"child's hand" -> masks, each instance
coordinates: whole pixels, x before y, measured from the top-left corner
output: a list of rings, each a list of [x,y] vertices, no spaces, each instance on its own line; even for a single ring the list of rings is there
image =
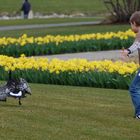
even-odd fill
[[[129,51],[126,49],[125,49],[121,51],[122,56],[126,57],[127,55],[128,57]]]
[[[129,51],[127,49],[123,49],[122,51],[121,49],[121,57],[122,61],[126,61],[126,60],[129,55]]]

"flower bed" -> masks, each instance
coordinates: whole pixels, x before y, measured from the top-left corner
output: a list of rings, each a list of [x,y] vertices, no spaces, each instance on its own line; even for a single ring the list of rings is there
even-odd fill
[[[125,63],[120,61],[113,62],[108,60],[100,61],[89,61],[85,59],[73,59],[65,61],[64,60],[54,59],[50,61],[49,62],[47,58],[39,58],[37,59],[32,57],[30,58],[23,56],[19,58],[15,58],[2,55],[0,57],[0,67],[1,65],[0,73],[1,71],[0,80],[4,80],[9,77],[6,71],[12,70],[13,77],[22,77],[26,79],[30,82],[40,83],[55,84],[65,85],[84,86],[88,86],[106,88],[116,88],[127,89],[130,83],[130,82],[138,68],[139,68],[138,64],[132,63],[134,62],[129,63]]]
[[[18,38],[4,38],[6,37],[0,38],[0,54],[4,54],[10,56],[15,56],[17,57],[21,55],[21,54],[25,54],[27,56],[41,55],[52,54],[68,53],[79,52],[94,51],[103,50],[107,50],[122,49],[122,47],[126,48],[132,44],[135,34],[130,30],[129,30],[125,32],[120,32],[114,33],[112,32],[91,34],[75,35],[62,36],[58,35],[56,36],[48,35],[44,37],[29,37],[25,34],[22,36]]]

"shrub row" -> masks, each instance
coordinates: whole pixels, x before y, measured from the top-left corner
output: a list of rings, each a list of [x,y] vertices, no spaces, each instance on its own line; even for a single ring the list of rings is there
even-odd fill
[[[22,54],[24,54],[27,56],[47,55],[56,54],[69,53],[84,52],[93,51],[110,50],[115,50],[129,47],[132,43],[133,42],[133,38],[126,39],[112,38],[114,39],[109,39],[89,40],[73,41],[68,42],[68,41],[63,42],[57,45],[56,43],[40,44],[29,44],[31,43],[24,45],[26,46],[15,45],[12,44],[4,46],[0,46],[0,54],[5,55],[11,56],[18,57]]]
[[[17,70],[13,72],[12,73],[12,78],[16,78],[20,77],[25,78],[28,82],[35,83],[53,84],[62,85],[80,86],[84,86],[101,88],[105,88],[124,89],[128,89],[129,86],[131,81],[134,76],[134,72],[133,74],[126,75],[124,76],[117,73],[101,72],[94,71],[82,72],[60,72],[59,74],[53,73],[48,72],[50,71],[31,70]],[[5,80],[8,79],[8,72],[4,71],[1,67],[0,72],[1,73],[0,78],[1,80]]]

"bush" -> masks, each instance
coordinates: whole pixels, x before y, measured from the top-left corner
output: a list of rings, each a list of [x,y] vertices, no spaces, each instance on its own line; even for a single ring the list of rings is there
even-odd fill
[[[78,86],[95,87],[100,88],[104,88],[123,89],[128,89],[129,86],[131,81],[134,76],[134,74],[129,75],[125,76],[121,75],[117,73],[101,72],[92,71],[86,72],[60,72],[59,74],[53,73],[48,72],[50,71],[44,71],[30,70],[17,70],[13,72],[12,73],[12,77],[15,78],[20,77],[25,78],[28,82],[33,83],[53,84],[60,85],[65,85]],[[0,78],[1,80],[5,80],[8,79],[8,73],[5,71],[1,69],[0,72],[1,73]]]

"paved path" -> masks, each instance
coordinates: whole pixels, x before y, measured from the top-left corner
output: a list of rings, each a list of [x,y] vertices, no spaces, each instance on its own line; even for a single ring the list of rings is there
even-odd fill
[[[120,60],[122,59],[121,50],[113,50],[109,51],[103,51],[89,52],[79,53],[75,53],[63,54],[53,55],[39,56],[40,57],[46,57],[51,60],[51,59],[56,58],[63,60],[66,60],[76,58],[81,58],[86,59],[91,61],[92,60],[102,60],[106,59],[111,60]],[[130,59],[134,57],[135,56],[137,56],[137,52],[135,53],[134,54],[130,56]]]
[[[118,50],[114,51],[104,51],[90,52],[76,53],[69,54],[55,55],[49,55],[51,56],[47,55],[47,56],[49,59],[56,58],[62,59],[65,60],[75,58],[84,58],[90,60],[97,60],[110,59],[115,58],[113,59],[118,59],[120,58],[119,54],[120,56],[120,51]]]
[[[89,25],[94,25],[99,24],[102,22],[100,21],[94,21],[92,22],[76,22],[64,23],[50,24],[42,24],[28,25],[20,25],[6,26],[0,26],[0,31],[5,31],[14,30],[29,29],[45,28],[54,27],[61,27],[70,26],[74,26]]]

